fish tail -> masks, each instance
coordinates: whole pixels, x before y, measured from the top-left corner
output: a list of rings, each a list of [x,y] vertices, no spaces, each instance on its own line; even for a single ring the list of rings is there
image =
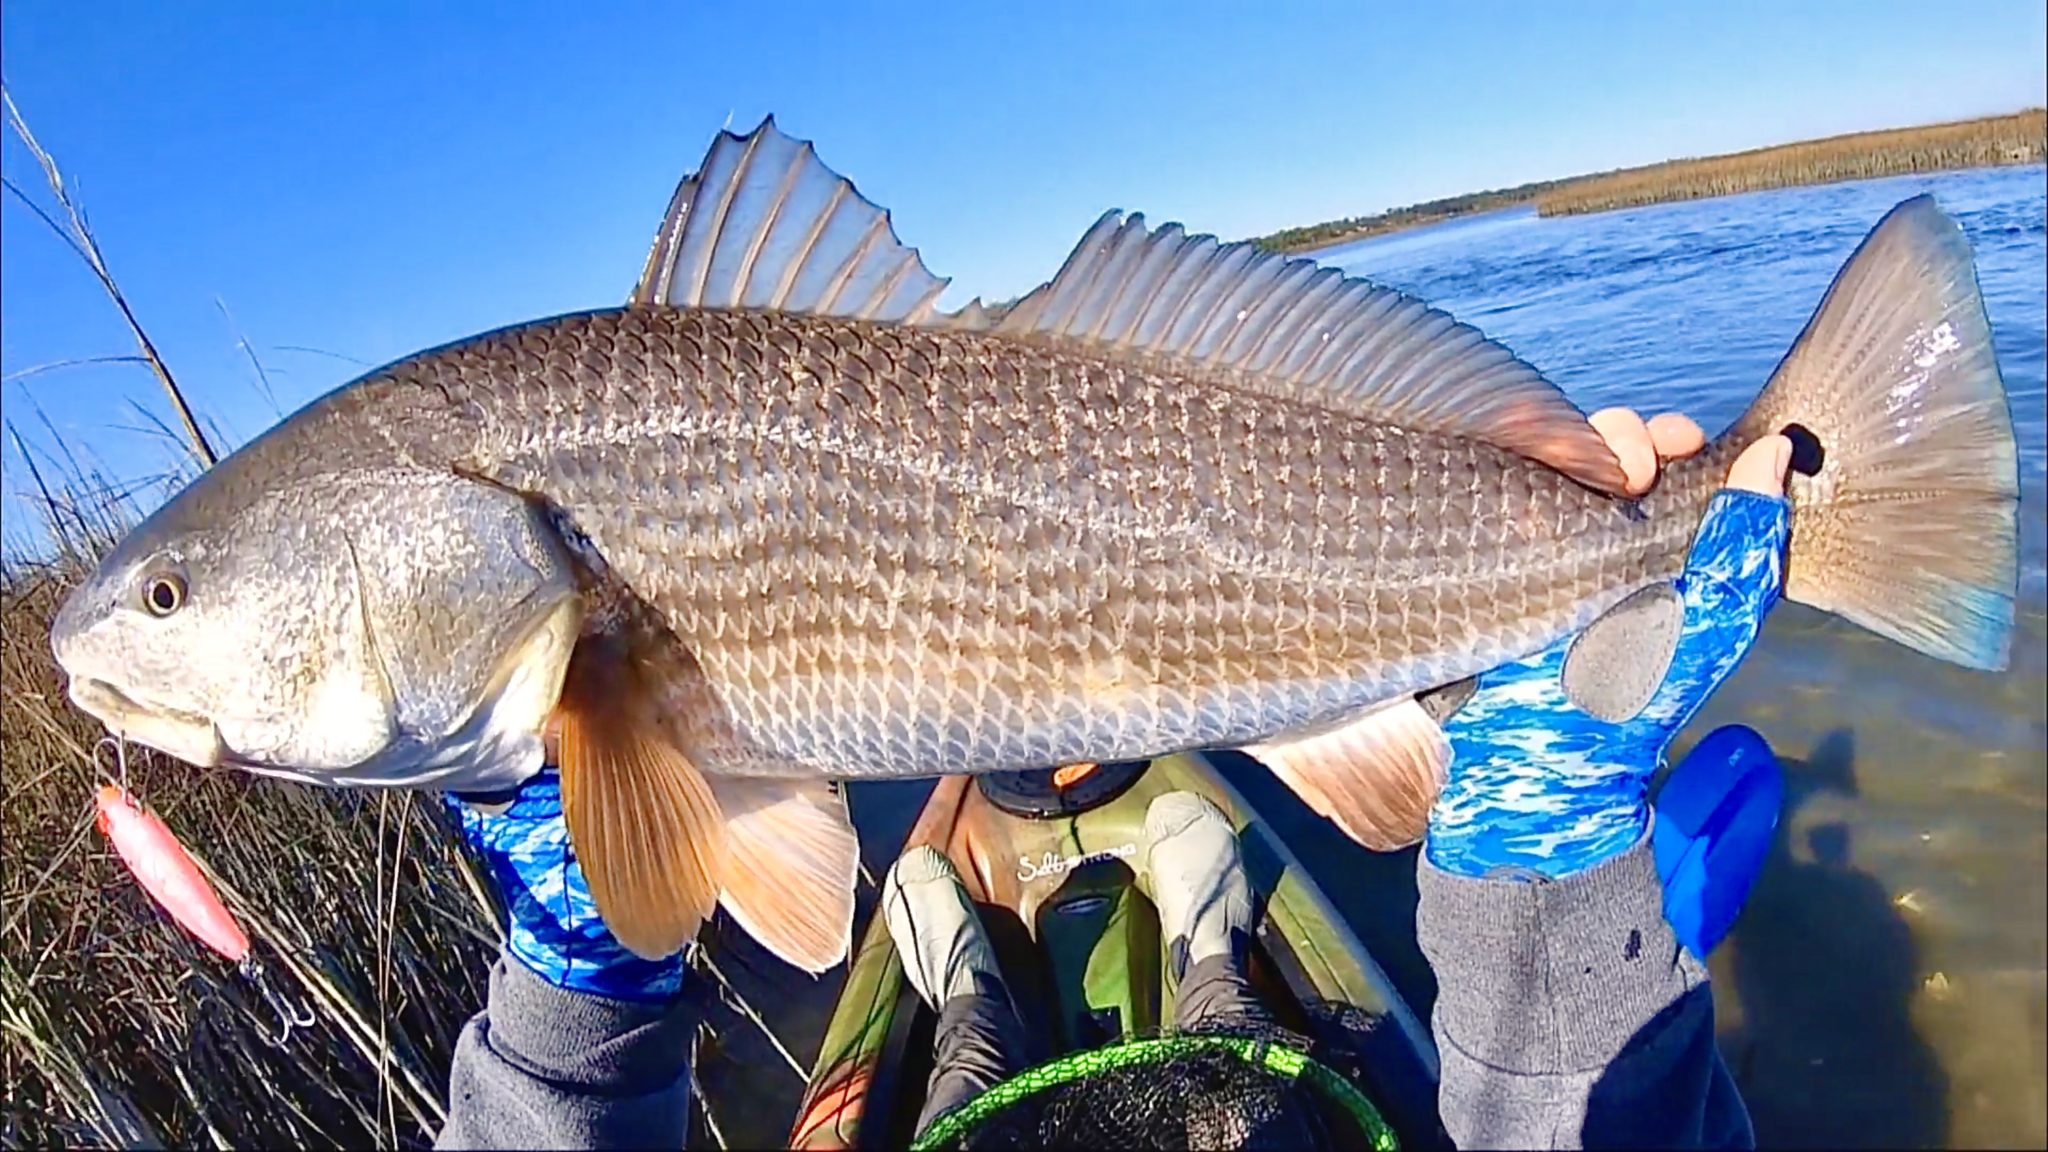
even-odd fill
[[[1790,492],[1794,508],[1784,595],[1936,657],[1974,669],[2001,670],[2009,661],[2017,579],[2018,462],[2010,414],[1967,239],[1955,222],[1924,194],[1894,207],[1850,257],[1751,409],[1726,432],[1710,455],[1724,460],[1760,437],[1784,432],[1794,443]]]

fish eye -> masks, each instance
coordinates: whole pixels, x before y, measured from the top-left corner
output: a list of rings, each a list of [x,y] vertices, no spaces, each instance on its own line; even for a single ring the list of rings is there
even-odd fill
[[[146,578],[143,589],[143,604],[151,615],[161,618],[177,612],[184,605],[187,590],[184,578],[175,572],[158,572]]]

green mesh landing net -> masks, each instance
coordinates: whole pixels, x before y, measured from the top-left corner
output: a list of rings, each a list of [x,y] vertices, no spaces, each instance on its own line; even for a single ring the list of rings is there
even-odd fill
[[[1071,1054],[1010,1079],[934,1122],[913,1144],[913,1149],[1049,1149],[1226,1148],[1255,1149],[1360,1148],[1394,1152],[1395,1136],[1376,1109],[1352,1083],[1295,1047],[1268,1037],[1186,1033],[1174,1036],[1131,1040],[1114,1046]]]

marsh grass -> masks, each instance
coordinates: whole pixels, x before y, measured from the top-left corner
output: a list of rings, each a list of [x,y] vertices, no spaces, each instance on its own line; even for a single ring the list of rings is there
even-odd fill
[[[1540,182],[1446,198],[1384,212],[1287,229],[1257,239],[1261,246],[1280,252],[1306,251],[1465,216],[1532,203],[1541,216],[1580,214],[1770,189],[1895,175],[2044,162],[2048,157],[2048,113],[2037,107],[2006,116],[1839,136],[1704,158],[1675,160],[1653,165]]]
[[[436,805],[417,797],[304,788],[231,772],[201,771],[140,749],[105,756],[100,726],[68,706],[47,637],[66,591],[141,513],[133,491],[85,469],[45,420],[55,451],[36,452],[9,414],[5,437],[26,477],[10,515],[0,565],[0,1079],[0,1144],[23,1147],[390,1147],[429,1143],[444,1117],[446,1070],[460,1024],[480,1006],[502,916]],[[92,825],[94,787],[118,778],[155,810],[194,853],[248,933],[264,974],[260,986],[180,930],[145,894]],[[40,165],[55,213],[9,181],[6,188],[48,224],[94,275],[134,336],[144,363],[169,395],[182,435],[158,424],[182,458],[157,484],[173,485],[216,458],[191,406],[122,295],[53,158],[35,139],[8,94],[5,121]],[[284,1012],[308,1022],[287,1033]]]
[[[2031,109],[2014,115],[1919,127],[1845,135],[1713,157],[1680,160],[1572,181],[1535,198],[1539,216],[1582,214],[1779,188],[1948,170],[2040,163],[2048,156],[2048,110]]]
[[[89,358],[146,366],[166,391],[179,428],[141,412],[176,451],[167,474],[125,486],[86,468],[38,411],[49,446],[38,451],[8,418],[4,438],[27,482],[13,484],[15,503],[0,546],[0,1147],[416,1148],[430,1144],[444,1120],[449,1065],[460,1026],[484,1004],[489,970],[503,939],[504,908],[435,798],[421,794],[314,788],[223,770],[200,770],[134,746],[109,756],[101,726],[70,706],[47,639],[66,592],[143,514],[138,492],[173,490],[216,460],[215,443],[123,296],[52,156],[36,142],[8,94],[5,119],[38,162],[58,211],[47,211],[10,180],[6,184],[89,268],[129,328],[140,355]],[[92,794],[104,782],[126,783],[191,850],[247,933],[264,976],[253,981],[177,927],[143,891],[93,825]],[[804,1076],[796,1058],[725,975],[758,965],[730,949],[732,927],[722,919],[692,961],[710,1069],[737,1098],[736,1118],[754,1143],[775,1139],[787,1115],[761,1116],[748,1102],[793,1099]],[[716,1106],[694,1093],[691,1146],[724,1147]],[[266,376],[247,339],[238,339],[274,408]],[[733,1058],[765,1042],[776,1057]],[[11,374],[10,379],[71,366],[69,361]],[[788,978],[771,961],[768,982]],[[283,1014],[308,1021],[287,1031]]]

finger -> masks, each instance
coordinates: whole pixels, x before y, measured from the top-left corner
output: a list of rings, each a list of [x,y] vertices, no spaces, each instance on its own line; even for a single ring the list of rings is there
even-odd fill
[[[1661,413],[1648,421],[1648,431],[1658,457],[1666,461],[1682,459],[1699,452],[1705,446],[1705,436],[1699,424],[1679,413]]]
[[[1657,454],[1649,428],[1633,409],[1614,407],[1595,412],[1587,420],[1604,439],[1622,467],[1626,480],[1626,492],[1630,495],[1642,495],[1653,486],[1657,476],[1658,465]]]
[[[1727,479],[1727,487],[1771,495],[1784,495],[1793,444],[1783,435],[1773,435],[1762,438],[1745,449],[1732,466]]]

